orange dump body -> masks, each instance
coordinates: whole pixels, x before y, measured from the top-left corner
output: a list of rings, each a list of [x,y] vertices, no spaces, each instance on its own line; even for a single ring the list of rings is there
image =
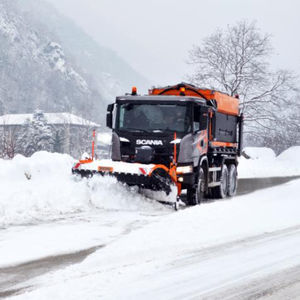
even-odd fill
[[[190,96],[204,98],[207,100],[215,100],[217,104],[217,111],[221,113],[238,116],[239,114],[239,99],[220,92],[208,89],[204,89],[198,88],[192,85],[182,83],[177,85],[160,88],[154,88],[149,91],[149,95],[165,95],[186,96]],[[185,90],[184,92],[182,91],[183,87]]]

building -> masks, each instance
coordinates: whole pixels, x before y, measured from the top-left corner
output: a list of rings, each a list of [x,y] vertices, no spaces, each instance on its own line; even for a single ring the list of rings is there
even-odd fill
[[[18,153],[29,156],[36,151],[44,150],[52,152],[66,153],[76,157],[80,156],[84,152],[89,151],[92,137],[92,129],[101,128],[99,124],[92,122],[70,113],[44,113],[39,110],[31,114],[7,114],[0,117],[0,156],[11,158]]]

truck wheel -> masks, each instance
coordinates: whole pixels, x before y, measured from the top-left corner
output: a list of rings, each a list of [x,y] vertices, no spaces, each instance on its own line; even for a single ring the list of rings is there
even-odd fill
[[[205,192],[205,184],[206,182],[205,173],[202,167],[200,167],[199,171],[198,180],[196,188],[195,199],[196,197],[196,204],[201,204],[202,201],[203,203]]]
[[[196,186],[191,188],[187,189],[187,204],[190,205],[195,205],[199,204],[203,201],[205,193],[205,181],[206,183],[205,173],[202,167],[200,167],[198,177]]]
[[[228,193],[227,193],[229,197],[233,197],[236,193],[237,189],[237,169],[235,165],[234,164],[230,164],[228,170]]]
[[[215,199],[222,199],[226,198],[228,191],[228,169],[226,165],[224,164],[222,168],[220,180],[220,185],[212,189],[212,192]]]

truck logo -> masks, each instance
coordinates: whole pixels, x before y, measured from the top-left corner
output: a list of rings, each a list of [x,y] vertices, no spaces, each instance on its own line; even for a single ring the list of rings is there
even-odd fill
[[[141,139],[137,139],[136,142],[137,145],[148,145],[163,146],[163,144],[162,140],[149,140]]]

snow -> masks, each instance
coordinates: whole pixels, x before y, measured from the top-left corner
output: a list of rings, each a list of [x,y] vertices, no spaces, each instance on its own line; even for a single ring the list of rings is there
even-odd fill
[[[95,177],[89,180],[75,177],[71,174],[71,169],[75,162],[73,158],[65,154],[38,152],[29,158],[18,155],[12,160],[0,160],[0,187],[1,191],[0,204],[0,267],[5,267],[22,263],[28,261],[62,253],[66,253],[104,244],[121,234],[126,230],[130,230],[130,223],[146,222],[148,215],[165,214],[171,210],[158,203],[148,199],[138,193],[136,187],[130,188],[116,182],[115,178],[107,177]],[[21,248],[16,245],[23,244]]]
[[[110,133],[106,133],[107,132],[103,133],[98,133],[97,136],[97,141],[100,145],[102,144],[107,145],[111,145],[112,135],[110,131]]]
[[[95,220],[92,225],[88,222],[74,224],[63,222],[52,224],[48,223],[37,226],[24,226],[12,227],[2,232],[0,244],[0,264],[1,268],[20,264],[41,258],[57,255],[66,254],[101,245],[109,242],[114,236],[119,235],[123,232],[123,227],[124,221],[118,226],[111,227],[104,223]]]
[[[145,299],[163,299],[174,298],[184,292],[192,293],[191,288],[197,289],[199,285],[208,292],[218,280],[224,283],[245,279],[248,275],[245,271],[252,270],[252,276],[258,276],[259,266],[265,265],[261,273],[265,275],[272,271],[280,271],[287,267],[292,267],[297,265],[299,261],[299,254],[297,250],[299,243],[299,235],[293,237],[288,235],[283,241],[278,242],[273,238],[268,238],[268,234],[299,225],[300,215],[298,193],[300,180],[278,187],[235,198],[229,201],[219,201],[188,209],[161,217],[157,220],[135,230],[98,250],[81,263],[41,277],[38,281],[39,289],[14,297],[16,299],[46,299],[50,298],[63,299],[68,295],[68,299],[95,299],[99,297],[106,299],[139,299],[142,294]],[[176,285],[182,285],[182,279],[198,272],[203,277],[198,284],[196,276],[186,290],[176,289]],[[267,245],[261,245],[254,239],[252,248],[246,247],[252,244],[250,237],[265,235]],[[228,252],[231,247],[235,249],[239,247],[243,249],[232,255]],[[210,252],[225,253],[221,256],[211,257]],[[234,245],[234,241],[241,241],[241,244]],[[256,255],[263,256],[257,260]],[[199,255],[201,260],[196,260]],[[221,273],[220,277],[215,275]]]
[[[5,160],[0,160],[0,187],[1,191],[0,212],[0,227],[6,227],[10,225],[25,224],[57,219],[62,215],[89,211],[97,208],[116,209],[142,209],[150,208],[152,204],[148,203],[145,197],[141,200],[141,196],[135,192],[131,192],[129,188],[117,183],[114,178],[106,177],[96,177],[88,181],[84,179],[80,180],[71,175],[71,169],[75,162],[73,158],[67,155],[55,153],[39,152],[28,158],[18,155],[11,161]],[[300,175],[300,147],[292,147],[277,157],[269,149],[246,149],[244,150],[255,158],[248,159],[242,158],[238,169],[240,178],[275,176],[285,176]],[[134,164],[129,171],[139,170],[140,165]],[[111,202],[111,193],[112,189],[116,195]],[[111,160],[101,160],[110,166]],[[127,168],[129,164],[123,163],[122,168]]]
[[[299,235],[300,218],[299,199],[299,179],[282,185],[226,200],[210,202],[176,212],[137,193],[137,189],[125,187],[109,177],[95,177],[89,180],[76,178],[69,173],[75,162],[71,156],[55,153],[39,152],[28,158],[18,155],[12,161],[0,160],[0,188],[2,192],[0,202],[0,268],[16,265],[45,257],[74,252],[92,247],[103,246],[80,263],[72,265],[26,281],[13,288],[32,287],[28,290],[12,299],[100,299],[164,299],[173,298],[184,299],[238,282],[254,279],[298,265],[300,240]],[[299,147],[292,147],[277,157],[270,149],[252,148],[244,149],[251,159],[240,159],[239,173],[245,177],[257,177],[300,174]]]
[[[45,57],[48,61],[50,65],[53,69],[58,71],[65,75],[74,79],[76,80],[79,85],[83,90],[88,91],[88,86],[87,82],[83,79],[83,77],[78,74],[73,68],[68,66],[67,64],[65,55],[61,45],[55,42],[49,42],[45,48],[44,47],[43,53]]]
[[[60,124],[64,125],[67,124],[72,125],[76,125],[96,127],[100,127],[100,125],[77,116],[70,113],[44,113],[44,115],[49,125],[50,124]],[[0,116],[0,126],[23,125],[25,124],[27,120],[32,121],[33,119],[33,114],[5,114],[7,115]]]
[[[155,166],[154,164],[129,163],[127,162],[117,162],[113,161],[110,159],[103,159],[99,160],[95,160],[89,163],[86,163],[79,166],[78,169],[90,170],[95,171],[100,170],[98,169],[102,167],[107,168],[112,168],[113,172],[116,173],[126,173],[135,174],[141,176],[145,176],[149,175],[149,174]],[[142,169],[143,171],[140,170]]]
[[[18,34],[17,28],[13,22],[9,22],[9,18],[2,6],[0,2],[0,32],[3,34],[8,36],[11,42],[12,42],[17,38]]]
[[[272,149],[263,147],[247,147],[243,149],[243,153],[244,152],[253,159],[262,159],[271,160],[275,159],[276,155],[274,151]]]
[[[298,176],[300,175],[300,146],[295,146],[288,149],[282,153],[278,156],[276,156],[273,150],[269,148],[248,147],[243,150],[251,159],[246,159],[245,157],[241,157],[239,160],[238,172],[239,178],[250,178],[273,177]]]
[[[81,179],[74,177],[71,173],[71,169],[75,162],[71,156],[56,153],[38,152],[28,159],[18,154],[12,161],[4,160],[0,160],[0,187],[1,191],[0,210],[0,228],[18,224],[19,225],[59,219],[64,215],[90,211],[103,208],[110,209],[144,210],[153,207],[147,200],[136,193],[132,193],[129,188],[117,183],[114,178],[106,177],[95,177],[91,180]],[[110,197],[113,189],[115,197]]]

